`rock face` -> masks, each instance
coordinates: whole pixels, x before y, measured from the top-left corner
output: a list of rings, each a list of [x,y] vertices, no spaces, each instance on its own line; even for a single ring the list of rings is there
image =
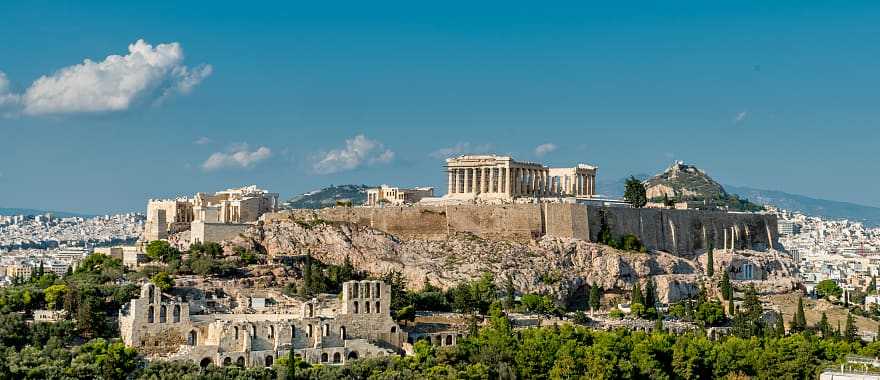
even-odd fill
[[[310,254],[324,263],[342,264],[347,256],[357,268],[373,274],[381,274],[392,270],[401,271],[412,288],[420,288],[425,279],[442,288],[452,287],[462,281],[475,279],[487,272],[493,275],[497,284],[502,287],[509,277],[520,292],[544,292],[564,298],[582,290],[584,284],[597,284],[606,289],[629,289],[635,281],[655,278],[660,298],[665,301],[675,301],[697,292],[704,265],[700,261],[701,255],[678,256],[663,252],[645,253],[625,252],[579,239],[547,236],[527,242],[485,239],[466,233],[455,234],[444,240],[399,239],[389,234],[356,223],[319,221],[281,221],[255,226],[239,237],[224,244],[230,251],[234,245],[265,253],[270,256]],[[773,267],[780,286],[790,288],[793,282],[790,259],[776,256],[774,252],[749,252],[745,254],[732,254],[726,262],[716,250],[716,272],[722,272],[721,265],[741,266],[747,262],[755,268]],[[739,267],[731,267],[732,273]]]
[[[696,199],[700,200],[707,199],[717,199],[726,198],[728,195],[722,186],[711,178],[703,171],[691,165],[687,165],[680,161],[677,161],[663,172],[649,179],[645,182],[648,199],[661,198],[666,196],[670,199],[676,199],[687,200]]]

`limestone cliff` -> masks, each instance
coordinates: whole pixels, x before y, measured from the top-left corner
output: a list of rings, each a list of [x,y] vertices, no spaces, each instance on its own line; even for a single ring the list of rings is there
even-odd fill
[[[606,289],[629,289],[636,280],[643,280],[650,276],[656,280],[661,299],[673,301],[697,292],[704,270],[705,255],[678,256],[662,252],[648,254],[619,251],[606,246],[577,239],[546,236],[527,242],[483,239],[471,234],[459,233],[442,240],[399,239],[389,234],[356,223],[309,221],[282,221],[256,226],[225,245],[240,246],[272,256],[304,254],[308,252],[322,262],[340,264],[348,257],[358,269],[378,274],[393,270],[402,272],[411,286],[420,287],[426,278],[433,284],[446,289],[464,280],[474,279],[486,272],[492,273],[499,285],[503,285],[509,275],[518,290],[525,292],[546,292],[564,298],[584,285],[596,283]],[[753,272],[773,283],[770,287],[789,290],[795,282],[791,260],[773,253],[746,251],[740,254],[716,252],[716,272],[720,273],[723,266],[732,265],[731,272],[737,272],[746,263],[755,268]]]

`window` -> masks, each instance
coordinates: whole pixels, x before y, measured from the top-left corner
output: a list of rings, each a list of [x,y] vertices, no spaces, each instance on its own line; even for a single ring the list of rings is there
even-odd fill
[[[364,305],[364,313],[369,314],[370,312],[370,304],[369,302],[365,302]]]
[[[155,299],[154,292],[154,287],[151,285],[149,285],[148,288],[148,303],[154,303]]]
[[[234,339],[237,340],[239,339],[239,329],[236,325],[234,328]]]
[[[329,336],[329,325],[325,324],[326,325],[322,325],[322,336],[326,337]]]
[[[370,287],[369,283],[365,283],[363,289],[363,297],[366,298],[370,298]]]
[[[159,322],[162,323],[166,323],[167,315],[167,310],[165,305],[162,305],[160,308]]]
[[[154,308],[153,306],[149,306],[147,310],[147,322],[150,323],[154,323]]]
[[[265,357],[265,366],[267,367],[271,367],[273,363],[273,357],[270,355]]]
[[[392,326],[390,331],[391,333],[395,333],[397,332],[397,328],[396,326]]]
[[[381,287],[380,289],[381,283],[377,282],[375,285],[375,290],[374,297],[380,297],[381,293]]]
[[[340,363],[341,361],[341,356],[339,352],[337,352],[333,354],[333,363]]]
[[[187,344],[191,346],[196,346],[197,344],[197,332],[194,330],[192,330],[188,335],[188,339]]]
[[[274,338],[274,326],[270,325],[269,328],[268,336],[266,336],[270,339]]]
[[[359,297],[358,292],[359,288],[358,287],[358,283],[353,283],[351,284],[352,298],[357,298]]]
[[[375,303],[375,312],[378,313],[380,312],[380,303],[381,302],[377,301]]]
[[[346,328],[343,326],[341,326],[340,329],[340,339],[346,339]]]
[[[359,302],[355,301],[353,303],[353,313],[356,314],[359,312],[358,307],[358,303]]]
[[[327,362],[328,360],[328,354],[326,353],[322,353],[321,356],[321,362]]]
[[[179,305],[175,305],[173,309],[173,322],[175,323],[179,323],[180,321],[180,317],[181,309]]]

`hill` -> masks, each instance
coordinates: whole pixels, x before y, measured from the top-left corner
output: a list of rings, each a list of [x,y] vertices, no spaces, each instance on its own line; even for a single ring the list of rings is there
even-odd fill
[[[49,213],[56,217],[64,218],[67,217],[90,217],[91,215],[80,214],[76,213],[57,211],[50,211],[33,209],[19,208],[4,208],[0,207],[0,215],[4,216],[21,215],[43,215]]]
[[[336,205],[336,201],[350,201],[355,205],[359,205],[364,203],[366,199],[366,190],[371,187],[364,185],[344,185],[332,186],[317,190],[313,191],[296,196],[284,202],[285,207],[293,209],[317,209]]]
[[[761,207],[737,196],[728,193],[723,186],[711,178],[707,173],[692,165],[685,164],[681,161],[677,161],[664,171],[650,178],[644,182],[647,190],[647,196],[650,201],[659,202],[669,201],[676,202],[685,201],[699,203],[699,207],[718,208],[742,211],[759,211]]]
[[[757,189],[739,186],[726,186],[730,191],[746,197],[760,204],[771,204],[780,208],[792,211],[799,211],[807,215],[816,216],[829,219],[846,219],[854,221],[860,221],[870,226],[880,226],[880,208],[850,203],[820,199],[778,191]]]

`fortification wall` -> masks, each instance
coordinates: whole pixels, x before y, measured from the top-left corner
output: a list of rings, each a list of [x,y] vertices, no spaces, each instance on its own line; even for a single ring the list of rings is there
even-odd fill
[[[450,233],[465,232],[489,239],[503,239],[520,240],[535,239],[545,235],[597,241],[603,219],[615,237],[631,234],[635,235],[650,249],[678,253],[691,252],[707,248],[711,241],[715,248],[759,249],[777,246],[776,217],[769,215],[690,210],[644,209],[590,206],[574,204],[548,203],[542,204],[419,206],[408,206],[373,208],[369,207],[336,207],[317,210],[292,210],[263,216],[266,222],[318,218],[330,221],[358,223],[386,232],[402,239],[445,240]]]

